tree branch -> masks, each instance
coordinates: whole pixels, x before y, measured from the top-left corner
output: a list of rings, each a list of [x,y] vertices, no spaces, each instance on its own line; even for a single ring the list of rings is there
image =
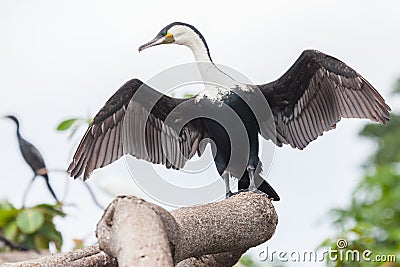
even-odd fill
[[[85,247],[85,248],[72,251],[71,252],[61,253],[37,259],[20,262],[12,263],[4,263],[1,267],[36,267],[59,266],[80,267],[84,266],[101,267],[117,267],[118,265],[116,260],[100,250],[98,246]],[[20,260],[22,252],[17,252]]]
[[[100,248],[110,255],[118,258],[119,266],[171,266],[191,257],[197,258],[197,260],[191,259],[186,262],[181,263],[181,266],[193,266],[195,261],[199,264],[203,262],[219,262],[218,266],[232,266],[246,250],[270,239],[275,231],[277,220],[277,216],[270,200],[262,195],[251,193],[242,193],[222,201],[199,206],[177,209],[170,213],[158,206],[134,197],[119,197],[113,201],[107,209],[97,228],[97,232]],[[196,266],[212,266],[204,264]]]
[[[276,212],[270,200],[263,195],[248,192],[239,194],[222,201],[194,207],[182,208],[169,212],[158,206],[132,196],[121,196],[115,199],[107,208],[102,218],[98,223],[96,232],[99,242],[99,247],[95,246],[71,252],[59,254],[37,260],[4,265],[12,266],[117,266],[117,258],[119,267],[130,266],[177,266],[181,267],[192,266],[232,266],[237,262],[242,254],[250,248],[269,240],[274,233],[278,221]]]

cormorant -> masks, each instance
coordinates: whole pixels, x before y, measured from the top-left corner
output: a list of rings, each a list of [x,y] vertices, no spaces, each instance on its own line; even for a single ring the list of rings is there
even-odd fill
[[[55,200],[59,202],[57,197],[49,182],[49,179],[47,169],[45,165],[44,160],[41,154],[36,147],[22,137],[20,133],[20,127],[19,122],[16,117],[11,115],[8,115],[3,118],[8,118],[15,122],[16,126],[16,133],[19,145],[19,147],[23,157],[34,173],[34,175],[29,184],[24,194],[23,203],[25,203],[25,198],[28,191],[32,183],[38,175],[44,178],[47,185],[48,189]]]
[[[261,163],[258,157],[258,133],[264,138],[272,140],[278,147],[288,143],[294,148],[303,149],[325,131],[333,129],[341,118],[365,118],[384,124],[390,119],[390,108],[374,87],[356,71],[336,58],[315,50],[305,50],[287,72],[275,81],[260,85],[245,84],[235,80],[217,67],[213,62],[205,39],[195,27],[186,23],[174,22],[165,27],[147,44],[140,46],[139,51],[159,44],[177,44],[189,47],[193,53],[204,81],[210,80],[209,74],[218,76],[229,84],[229,88],[213,84],[205,84],[205,89],[197,95],[188,99],[179,99],[170,97],[159,92],[137,79],[129,80],[110,98],[96,116],[83,137],[68,169],[71,175],[76,178],[84,172],[84,179],[88,178],[93,170],[108,165],[125,154],[129,154],[156,164],[164,164],[168,168],[180,169],[197,152],[201,155],[203,150],[199,144],[205,139],[214,141],[215,164],[226,185],[226,195],[230,197],[229,175],[239,178],[239,189],[260,190],[276,201],[280,199],[277,193],[260,175]],[[238,142],[231,142],[230,135],[225,129],[227,125],[203,116],[201,112],[222,113],[229,119],[239,118],[247,132],[243,142],[247,144],[248,151],[242,152]],[[253,103],[260,99],[260,95],[272,112],[271,119],[261,119],[253,111]],[[245,166],[240,171],[236,167],[236,162],[230,162],[230,158],[245,153]],[[200,115],[188,121],[184,121],[188,113]],[[225,113],[222,106],[227,106],[235,112]]]

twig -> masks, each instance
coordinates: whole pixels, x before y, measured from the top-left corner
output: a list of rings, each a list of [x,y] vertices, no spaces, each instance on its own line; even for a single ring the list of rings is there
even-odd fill
[[[0,241],[2,241],[5,245],[6,246],[10,247],[12,249],[23,251],[27,251],[28,249],[20,245],[16,244],[15,244],[6,238],[2,235],[0,233]]]

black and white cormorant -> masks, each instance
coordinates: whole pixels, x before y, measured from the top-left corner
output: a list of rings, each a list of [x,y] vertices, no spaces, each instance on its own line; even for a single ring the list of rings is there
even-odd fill
[[[16,129],[17,140],[18,140],[20,150],[23,157],[34,173],[34,175],[29,184],[24,194],[23,201],[24,205],[26,195],[32,183],[38,175],[44,178],[49,191],[55,200],[59,202],[53,189],[50,184],[47,169],[43,158],[41,154],[37,148],[29,142],[22,137],[20,133],[20,125],[18,119],[14,116],[8,115],[3,118],[10,119],[15,122],[17,128]]]
[[[164,164],[168,168],[180,169],[197,152],[201,154],[200,142],[206,139],[214,141],[215,164],[226,185],[226,196],[232,195],[229,185],[229,176],[239,177],[239,189],[260,190],[276,201],[280,198],[273,189],[260,175],[261,163],[258,157],[258,133],[265,139],[271,139],[278,147],[288,143],[294,148],[303,149],[325,131],[333,129],[341,118],[365,118],[384,124],[390,119],[390,108],[374,87],[358,73],[340,60],[315,50],[305,50],[287,72],[278,79],[267,84],[257,85],[244,84],[233,79],[218,68],[211,59],[209,50],[204,38],[196,28],[186,23],[174,22],[163,28],[152,41],[140,47],[139,51],[159,44],[177,44],[189,47],[198,63],[200,72],[204,79],[210,71],[223,76],[232,83],[229,89],[217,85],[207,84],[204,90],[194,97],[187,99],[172,98],[157,91],[137,79],[129,80],[111,97],[95,117],[81,141],[68,170],[73,177],[77,177],[84,173],[84,179],[88,178],[93,170],[108,165],[125,154],[129,154],[156,164]],[[217,111],[224,105],[230,107],[241,121],[247,132],[248,150],[245,167],[240,172],[229,162],[231,157],[244,153],[237,149],[238,143],[231,143],[229,134],[219,122],[200,116],[202,111]],[[252,99],[243,100],[261,91],[261,96],[269,106],[272,118],[270,122],[276,130],[273,137],[264,122],[257,119],[251,108]],[[190,113],[199,112],[199,116],[178,127],[174,124],[182,123],[180,119]],[[200,67],[200,63],[209,63],[204,67]],[[190,108],[178,108],[185,105]]]

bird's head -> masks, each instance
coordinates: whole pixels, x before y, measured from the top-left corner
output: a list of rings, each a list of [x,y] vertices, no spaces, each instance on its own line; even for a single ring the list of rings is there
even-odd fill
[[[17,129],[19,129],[19,122],[17,118],[15,116],[11,115],[6,115],[1,118],[5,119],[9,119],[13,121],[14,121],[17,126]]]
[[[185,45],[190,47],[193,42],[201,41],[207,48],[207,45],[203,37],[199,31],[193,26],[189,24],[180,22],[175,22],[168,25],[161,30],[156,36],[156,37],[149,42],[139,47],[139,52],[147,48],[158,45],[165,44],[174,44]]]
[[[4,118],[2,119],[9,119],[13,120],[16,124],[20,124],[18,123],[18,119],[14,116],[12,115],[6,115],[2,117]]]

